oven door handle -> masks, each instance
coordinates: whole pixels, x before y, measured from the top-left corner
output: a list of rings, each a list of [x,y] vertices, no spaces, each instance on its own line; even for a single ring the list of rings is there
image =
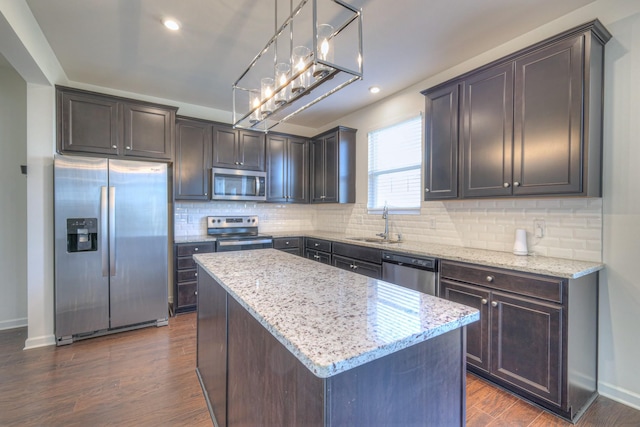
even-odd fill
[[[242,240],[218,241],[220,247],[221,246],[241,246],[257,244],[270,244],[274,241],[271,239],[259,239],[255,240]]]

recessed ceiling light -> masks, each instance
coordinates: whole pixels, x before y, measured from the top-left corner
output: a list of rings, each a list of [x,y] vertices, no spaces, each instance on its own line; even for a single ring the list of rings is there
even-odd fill
[[[381,90],[379,86],[371,86],[369,89],[370,93],[375,94],[379,93],[380,91]]]
[[[165,27],[171,30],[176,31],[180,29],[180,23],[176,20],[172,18],[166,18],[162,21]]]

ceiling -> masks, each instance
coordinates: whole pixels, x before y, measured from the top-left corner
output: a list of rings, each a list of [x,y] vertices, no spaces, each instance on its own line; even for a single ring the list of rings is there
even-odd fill
[[[255,0],[26,0],[69,80],[228,111],[232,111],[232,85],[274,33],[275,1]],[[594,1],[594,0],[407,0],[392,2],[385,0],[347,0],[350,4],[363,9],[364,78],[317,104],[289,121],[302,126],[318,128],[451,67]],[[168,16],[175,17],[182,25],[180,32],[170,32],[161,25],[161,19]],[[383,90],[377,95],[369,94],[368,87],[378,84]],[[279,0],[279,10],[289,10],[289,1]]]

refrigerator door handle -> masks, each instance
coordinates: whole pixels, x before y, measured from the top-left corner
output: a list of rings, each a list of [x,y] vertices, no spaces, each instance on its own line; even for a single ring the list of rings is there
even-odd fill
[[[109,254],[108,249],[108,204],[107,187],[103,186],[101,187],[100,204],[100,235],[102,274],[103,278],[109,275],[108,264],[109,264],[108,257]]]
[[[110,276],[116,276],[116,258],[115,237],[116,233],[115,218],[115,187],[111,186],[109,188],[109,202],[108,206],[109,214],[108,212],[109,220],[109,254]]]

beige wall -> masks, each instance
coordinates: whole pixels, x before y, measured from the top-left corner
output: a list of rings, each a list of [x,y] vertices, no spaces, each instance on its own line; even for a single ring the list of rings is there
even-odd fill
[[[0,330],[27,325],[27,243],[26,239],[27,227],[26,221],[27,211],[27,177],[21,174],[20,165],[27,165],[26,83],[12,67],[0,65],[0,153],[0,226],[0,283]]]

